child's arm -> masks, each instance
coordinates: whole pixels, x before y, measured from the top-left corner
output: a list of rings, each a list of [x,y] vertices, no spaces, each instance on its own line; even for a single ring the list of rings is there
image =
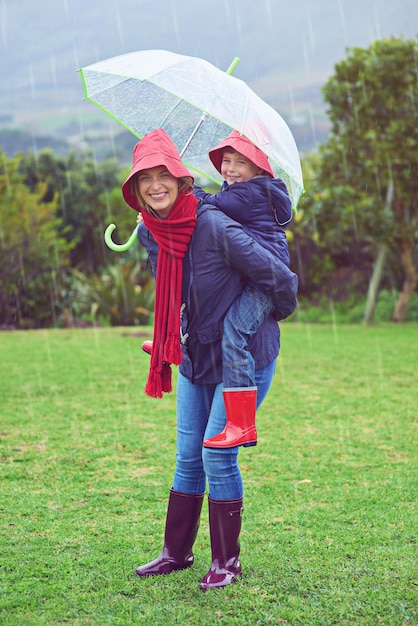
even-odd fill
[[[216,194],[211,194],[207,192],[206,192],[199,186],[195,184],[193,190],[194,195],[199,199],[208,204],[212,204],[212,205],[216,206],[214,199],[216,199]]]
[[[218,208],[229,217],[244,224],[251,221],[252,195],[247,186],[239,183],[235,183],[224,190],[222,190],[215,194],[211,194],[206,192],[196,185],[194,187],[194,194],[201,200]]]

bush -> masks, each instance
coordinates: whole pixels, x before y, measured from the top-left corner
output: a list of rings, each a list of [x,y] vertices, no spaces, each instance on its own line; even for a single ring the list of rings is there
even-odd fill
[[[366,297],[355,298],[355,295],[350,295],[347,299],[335,302],[330,298],[322,298],[317,305],[311,305],[307,299],[301,299],[298,307],[292,317],[292,321],[308,323],[362,323],[364,319],[364,315],[366,306]],[[390,322],[394,311],[395,305],[399,296],[398,292],[394,290],[381,290],[376,305],[374,321],[378,323],[383,322]],[[418,322],[418,295],[416,292],[412,298],[408,309],[408,313],[405,321],[410,322]]]
[[[399,296],[399,292],[392,290],[383,290],[380,291],[375,313],[375,321],[380,322],[391,321],[395,306]],[[409,304],[408,311],[405,321],[410,322],[418,322],[418,293],[414,293]]]
[[[46,185],[36,185],[33,192],[22,182],[22,178],[17,171],[19,159],[9,159],[0,151],[0,317],[0,324],[8,327],[29,328],[53,326],[55,319],[55,304],[54,299],[57,286],[67,271],[72,244],[65,239],[66,232],[62,220],[56,217],[56,197],[47,202],[43,201]]]
[[[72,276],[66,296],[67,308],[62,314],[61,320],[63,325],[73,324],[78,320],[115,326],[147,325],[153,312],[154,298],[154,280],[148,273],[142,285],[140,284],[141,270],[141,264],[129,261],[114,264],[109,266],[99,274],[87,276],[77,269],[72,269]]]

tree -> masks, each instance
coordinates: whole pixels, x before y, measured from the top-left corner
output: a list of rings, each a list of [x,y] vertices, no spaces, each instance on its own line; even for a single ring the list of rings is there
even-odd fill
[[[130,218],[131,227],[126,229],[126,236],[129,236],[135,224],[135,216],[133,211],[129,209],[123,201],[120,189],[120,167],[116,161],[110,159],[101,163],[96,163],[90,154],[71,152],[66,158],[57,156],[50,150],[41,150],[37,156],[30,152],[21,158],[20,169],[26,183],[33,192],[40,183],[46,184],[43,201],[48,202],[57,197],[57,216],[61,218],[66,229],[66,239],[74,245],[71,254],[71,264],[91,273],[111,262],[111,253],[104,245],[103,236],[105,228],[112,217],[118,216],[118,223],[126,221]],[[118,194],[114,194],[117,188]]]
[[[418,41],[397,38],[375,41],[368,49],[354,48],[348,51],[347,58],[335,66],[335,72],[323,87],[324,99],[329,105],[328,113],[332,124],[329,142],[321,147],[322,162],[319,182],[325,190],[322,205],[324,218],[337,229],[341,219],[340,233],[351,233],[374,249],[377,262],[381,263],[384,248],[396,252],[402,266],[404,275],[402,288],[393,316],[393,321],[404,321],[409,302],[418,284],[418,270],[414,250],[418,232],[418,132]]]
[[[0,323],[20,327],[50,326],[54,323],[59,297],[59,286],[68,264],[71,245],[64,239],[62,220],[56,217],[56,201],[54,197],[50,202],[44,202],[46,184],[36,186],[33,192],[25,185],[18,171],[20,157],[8,158],[0,149]]]

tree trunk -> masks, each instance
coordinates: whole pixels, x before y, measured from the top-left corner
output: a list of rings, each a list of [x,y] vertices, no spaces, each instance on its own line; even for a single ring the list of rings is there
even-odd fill
[[[401,262],[405,275],[404,283],[396,304],[392,318],[392,322],[404,322],[405,320],[411,298],[415,291],[418,281],[418,273],[413,260],[413,243],[410,241],[401,241],[399,246]]]
[[[381,244],[378,249],[377,257],[374,264],[372,276],[370,280],[369,285],[366,306],[364,317],[364,323],[369,324],[373,322],[374,318],[375,310],[379,289],[381,279],[387,254],[387,248]]]

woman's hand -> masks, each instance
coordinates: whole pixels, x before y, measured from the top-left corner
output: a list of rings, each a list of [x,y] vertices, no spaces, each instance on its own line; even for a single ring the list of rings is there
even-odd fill
[[[137,218],[136,222],[137,222],[138,225],[142,223],[143,221],[142,213],[140,212],[139,211]]]

